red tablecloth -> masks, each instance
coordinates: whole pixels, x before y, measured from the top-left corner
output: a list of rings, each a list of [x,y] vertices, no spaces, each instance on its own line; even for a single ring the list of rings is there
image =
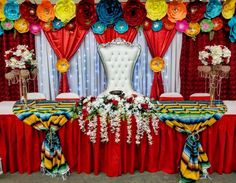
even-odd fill
[[[118,145],[111,138],[108,143],[104,144],[99,142],[95,144],[90,143],[89,138],[80,131],[77,121],[69,122],[59,130],[59,134],[63,151],[72,171],[91,173],[97,174],[103,172],[110,176],[117,176],[123,173],[134,173],[135,170],[139,170],[140,172],[147,171],[151,172],[162,171],[169,173],[178,173],[178,168],[182,151],[186,136],[179,133],[162,123],[160,124],[159,135],[153,137],[153,145],[149,146],[146,138],[143,139],[140,145],[130,144],[126,144],[126,125],[121,126],[121,141]],[[0,115],[0,155],[3,165],[3,171],[12,173],[17,171],[21,173],[27,172],[30,173],[40,170],[40,157],[41,145],[45,135],[43,132],[38,131],[18,120],[16,116],[12,115]],[[223,173],[230,173],[236,170],[236,158],[232,157],[236,155],[236,115],[226,115],[211,127],[201,133],[201,140],[203,147],[206,151],[212,166],[209,171],[210,173],[214,172]]]

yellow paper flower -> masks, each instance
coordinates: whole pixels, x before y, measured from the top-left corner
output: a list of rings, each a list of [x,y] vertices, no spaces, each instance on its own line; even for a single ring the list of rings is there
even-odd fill
[[[222,12],[222,16],[226,19],[231,19],[233,16],[235,12],[235,6],[236,0],[230,0],[226,1],[223,5]]]
[[[195,22],[197,23],[190,22],[189,25],[189,27],[185,32],[186,35],[194,38],[195,37],[200,33],[200,27],[199,23]]]
[[[6,2],[6,0],[0,0],[0,21],[4,21],[6,18],[4,14],[4,6]]]
[[[29,31],[29,23],[26,19],[22,18],[19,19],[14,22],[14,28],[20,33],[25,33]]]
[[[55,12],[55,16],[64,23],[66,23],[70,21],[71,19],[75,17],[76,13],[76,6],[73,0],[59,0],[54,7]]]
[[[68,63],[67,59],[63,58],[61,60],[60,58],[57,62],[56,66],[57,70],[61,73],[65,73],[69,70],[70,66],[69,61]]]
[[[147,11],[147,17],[152,20],[154,21],[156,20],[160,20],[166,15],[168,6],[165,0],[147,0],[145,4],[145,7]]]
[[[161,57],[156,57],[152,59],[150,63],[150,67],[152,71],[153,70],[155,72],[160,72],[163,68],[164,70],[164,64],[165,66],[164,61]]]

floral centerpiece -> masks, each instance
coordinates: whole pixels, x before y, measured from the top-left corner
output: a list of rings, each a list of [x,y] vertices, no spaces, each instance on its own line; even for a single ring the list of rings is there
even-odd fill
[[[18,46],[6,51],[4,57],[5,57],[6,67],[10,67],[12,69],[27,69],[32,70],[37,67],[37,63],[35,57],[34,50],[29,50],[27,45],[18,45]]]
[[[158,131],[158,122],[159,122],[155,106],[148,97],[138,96],[134,95],[122,97],[115,95],[106,95],[104,96],[95,98],[91,96],[81,99],[79,103],[79,121],[80,129],[89,136],[91,142],[95,143],[97,139],[97,128],[99,128],[97,121],[100,117],[100,138],[101,142],[109,142],[108,130],[110,129],[111,133],[115,134],[115,141],[117,144],[120,140],[120,127],[122,122],[127,122],[127,143],[131,143],[132,139],[132,129],[136,129],[135,142],[138,145],[146,132],[148,138],[149,144],[152,144],[151,126],[156,135]],[[132,128],[132,119],[135,119],[136,123],[136,128]]]
[[[226,65],[229,64],[231,55],[231,51],[225,46],[221,45],[214,45],[212,46],[205,46],[204,50],[199,52],[199,59],[203,65],[204,66],[198,66],[198,71],[203,78],[209,79],[209,89],[211,104],[212,106],[212,102],[215,98],[215,92],[218,91],[218,95],[220,99],[221,83],[221,82],[223,78],[227,78],[231,67]]]
[[[202,63],[204,65],[212,65],[225,64],[229,64],[231,55],[231,51],[225,46],[221,45],[215,45],[211,46],[206,46],[204,50],[199,52],[199,59]]]

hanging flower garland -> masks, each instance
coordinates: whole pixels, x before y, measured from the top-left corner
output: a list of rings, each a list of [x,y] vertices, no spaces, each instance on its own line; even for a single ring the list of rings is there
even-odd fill
[[[108,136],[108,131],[115,135],[115,142],[118,143],[120,142],[120,130],[121,122],[125,120],[122,119],[127,119],[127,138],[126,142],[131,144],[132,140],[132,126],[131,119],[133,116],[136,120],[136,126],[135,143],[139,144],[145,133],[147,135],[150,146],[152,143],[151,126],[153,129],[156,135],[158,131],[158,123],[159,121],[155,111],[156,108],[154,104],[153,105],[148,97],[132,95],[131,96],[119,97],[116,95],[106,95],[104,96],[95,98],[91,96],[84,98],[80,100],[78,109],[79,113],[79,124],[81,131],[88,135],[92,143],[96,143],[98,139],[97,138],[97,118],[100,117],[100,142],[107,142],[110,140]]]
[[[123,15],[125,20],[129,26],[134,27],[142,25],[146,17],[147,13],[144,5],[138,0],[129,0],[125,5],[123,9]]]
[[[96,22],[97,18],[97,16],[94,1],[92,0],[84,0],[80,1],[77,7],[76,19],[79,25],[81,25],[83,27],[88,29],[89,28]]]

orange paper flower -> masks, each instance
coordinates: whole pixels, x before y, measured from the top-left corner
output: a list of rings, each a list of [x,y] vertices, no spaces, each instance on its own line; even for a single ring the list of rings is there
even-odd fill
[[[150,63],[150,67],[152,71],[153,70],[155,72],[160,72],[163,68],[164,70],[164,60],[160,57],[156,57],[152,59]]]
[[[175,1],[170,3],[169,2],[167,14],[168,15],[168,19],[172,22],[176,22],[178,20],[182,20],[186,17],[187,13],[187,9],[185,4],[183,2],[179,2]]]
[[[36,12],[39,19],[45,22],[47,22],[52,21],[55,17],[54,9],[53,6],[49,0],[42,0],[42,2],[39,6],[38,4],[37,10]]]
[[[171,22],[166,15],[162,20],[163,24],[163,27],[167,30],[173,30],[175,27],[175,23]]]
[[[56,66],[57,70],[61,73],[65,73],[69,70],[70,66],[69,61],[68,63],[67,59],[63,58],[61,60],[60,58],[57,62]]]
[[[215,17],[217,18],[213,18],[212,21],[214,25],[213,30],[216,31],[217,31],[223,28],[223,24],[224,24],[222,19],[219,17]]]

